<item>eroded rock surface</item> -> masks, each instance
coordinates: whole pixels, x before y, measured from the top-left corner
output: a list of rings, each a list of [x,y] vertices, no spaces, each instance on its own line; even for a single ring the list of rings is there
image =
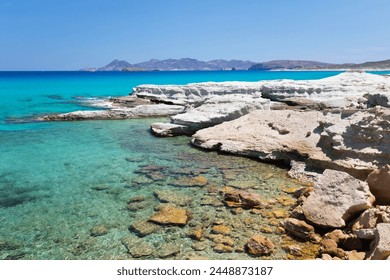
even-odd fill
[[[369,190],[367,183],[354,178],[347,173],[333,170],[325,170],[318,182],[314,187],[314,190],[303,203],[302,209],[306,219],[319,226],[333,228],[344,227],[351,217],[371,207],[375,199]]]

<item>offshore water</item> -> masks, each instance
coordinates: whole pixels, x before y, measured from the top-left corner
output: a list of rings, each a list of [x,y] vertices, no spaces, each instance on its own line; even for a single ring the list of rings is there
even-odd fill
[[[149,125],[156,119],[41,123],[17,122],[26,117],[54,112],[65,112],[82,109],[87,110],[84,101],[90,98],[126,95],[138,84],[184,84],[192,82],[217,81],[252,81],[287,78],[294,79],[316,79],[334,75],[339,72],[270,72],[223,71],[219,72],[148,72],[132,73],[110,72],[91,73],[87,72],[0,72],[0,259],[105,259],[160,258],[183,259],[206,256],[215,259],[246,259],[251,257],[241,251],[245,242],[253,233],[264,232],[276,245],[287,241],[286,236],[276,235],[278,221],[267,213],[233,213],[221,203],[220,189],[227,185],[259,193],[265,201],[270,201],[270,210],[288,211],[289,197],[281,190],[289,187],[300,188],[299,183],[285,177],[287,170],[248,159],[201,151],[190,147],[188,137],[164,138],[155,138],[148,131]],[[192,212],[192,220],[184,227],[168,226],[157,226],[153,232],[142,238],[129,228],[134,223],[146,220],[157,211],[162,201],[156,198],[155,191],[163,191],[170,197],[168,203],[183,207]],[[210,234],[213,224],[221,222],[232,229],[228,236],[236,243],[233,252],[219,252],[212,247],[217,243],[212,236],[200,241],[193,241],[188,234],[193,228],[202,228],[206,234]],[[200,177],[207,182],[203,187],[194,187],[181,182]],[[278,245],[272,258],[286,259],[286,254]]]

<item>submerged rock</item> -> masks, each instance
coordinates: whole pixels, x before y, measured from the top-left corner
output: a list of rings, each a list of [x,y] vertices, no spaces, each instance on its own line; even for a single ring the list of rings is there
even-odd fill
[[[355,215],[358,214],[371,207],[375,199],[369,190],[367,183],[356,179],[346,173],[332,170],[325,170],[323,174],[314,188],[314,190],[303,203],[302,209],[306,219],[319,226],[333,228],[344,227],[349,220]]]
[[[180,253],[181,249],[179,248],[181,247],[174,243],[165,243],[167,244],[163,244],[159,249],[158,247],[158,257],[161,258],[167,258],[175,256]]]
[[[229,187],[225,187],[222,191],[224,194],[224,203],[229,207],[239,208],[243,208],[248,209],[257,207],[262,205],[262,201],[259,194],[247,192],[246,191],[238,190]]]
[[[263,236],[259,235],[253,235],[247,242],[245,246],[246,247],[246,251],[248,254],[256,256],[269,255],[273,252],[274,248],[274,244],[267,238]]]
[[[155,250],[154,247],[150,244],[146,242],[141,239],[132,237],[126,237],[121,239],[122,244],[127,248],[128,252],[132,257],[137,258],[147,257],[153,254]]]
[[[167,203],[172,203],[181,206],[185,206],[187,205],[192,201],[192,197],[188,195],[181,193],[177,191],[167,190],[157,190],[153,192],[155,193],[154,194],[160,202]]]
[[[96,225],[98,226],[94,226],[90,231],[91,236],[95,237],[105,235],[108,233],[108,228],[107,230],[106,226],[102,225]]]
[[[145,221],[141,221],[139,222],[134,223],[130,226],[130,230],[134,232],[140,237],[144,237],[153,233],[157,231],[160,227],[157,225],[151,222]]]
[[[308,224],[304,221],[299,220],[294,218],[287,218],[289,219],[285,219],[282,223],[283,228],[290,234],[305,241],[308,241],[316,239],[315,235],[315,231],[314,227]]]
[[[182,226],[186,225],[189,220],[189,216],[187,211],[185,209],[171,206],[162,206],[159,211],[150,217],[149,220],[150,221],[160,224],[165,225],[173,225]]]

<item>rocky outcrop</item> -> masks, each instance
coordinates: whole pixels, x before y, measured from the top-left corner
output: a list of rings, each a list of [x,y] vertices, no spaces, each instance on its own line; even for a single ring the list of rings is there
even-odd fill
[[[323,174],[315,185],[314,190],[303,203],[302,208],[304,214],[307,220],[319,226],[333,228],[344,227],[351,217],[371,207],[375,199],[369,190],[367,183],[356,179],[346,173],[332,170],[325,170]]]
[[[388,223],[381,223],[383,224],[378,224],[376,229],[375,236],[375,241],[372,252],[370,255],[369,259],[374,260],[384,260],[389,258],[390,254],[390,224]]]
[[[386,165],[380,169],[374,171],[370,174],[369,175],[366,180],[370,188],[370,190],[376,198],[376,203],[380,205],[390,205],[390,165],[388,164]]]
[[[212,149],[259,158],[263,160],[271,160],[286,161],[297,160],[305,162],[308,168],[323,170],[328,169],[334,169],[347,172],[357,178],[365,180],[369,173],[390,162],[390,109],[384,108],[375,108],[358,111],[332,111],[328,112],[310,111],[277,110],[265,111],[254,111],[236,120],[198,131],[192,138],[192,143],[197,146],[208,149]]]
[[[184,107],[179,105],[153,104],[155,105],[140,105],[133,108],[118,108],[106,110],[82,111],[77,111],[68,113],[48,115],[37,119],[37,120],[42,121],[74,121],[79,120],[109,120],[126,119],[148,117],[155,117],[168,116],[178,114],[184,111]]]
[[[152,124],[151,129],[153,133],[159,136],[191,135],[200,129],[205,128],[219,124],[223,122],[233,120],[245,115],[254,110],[259,109],[270,109],[270,101],[259,97],[232,94],[232,95],[207,97],[203,101],[199,101],[200,105],[187,108],[185,112],[171,117],[171,123],[166,124],[160,123]]]

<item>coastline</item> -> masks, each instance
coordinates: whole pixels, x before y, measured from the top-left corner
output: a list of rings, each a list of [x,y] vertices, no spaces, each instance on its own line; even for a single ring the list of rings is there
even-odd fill
[[[289,175],[312,185],[298,196],[298,204],[280,225],[290,235],[312,244],[312,248],[318,248],[318,257],[325,259],[386,259],[390,253],[380,240],[387,237],[390,225],[390,202],[385,194],[388,186],[380,185],[379,180],[387,180],[390,155],[388,139],[390,132],[390,80],[386,77],[354,71],[321,80],[307,81],[268,81],[256,83],[214,83],[192,84],[185,86],[155,86],[145,85],[137,87],[133,91],[135,97],[165,106],[181,103],[185,105],[184,112],[172,115],[170,123],[156,123],[151,125],[152,132],[159,136],[192,135],[191,143],[199,147],[252,157],[271,162],[276,161],[284,161],[292,165]],[[252,197],[251,193],[241,193],[233,188],[223,193],[228,205],[231,197],[235,197],[232,202],[241,203],[240,197]],[[374,217],[381,216],[382,222],[364,222],[368,214]],[[260,237],[249,242],[267,242]],[[334,206],[335,195],[342,202]],[[334,194],[329,194],[329,188],[337,188]],[[302,124],[301,119],[309,121]],[[347,194],[340,198],[338,194]],[[325,231],[326,235],[317,235]],[[375,205],[375,200],[381,203]],[[352,243],[356,245],[344,245]]]

